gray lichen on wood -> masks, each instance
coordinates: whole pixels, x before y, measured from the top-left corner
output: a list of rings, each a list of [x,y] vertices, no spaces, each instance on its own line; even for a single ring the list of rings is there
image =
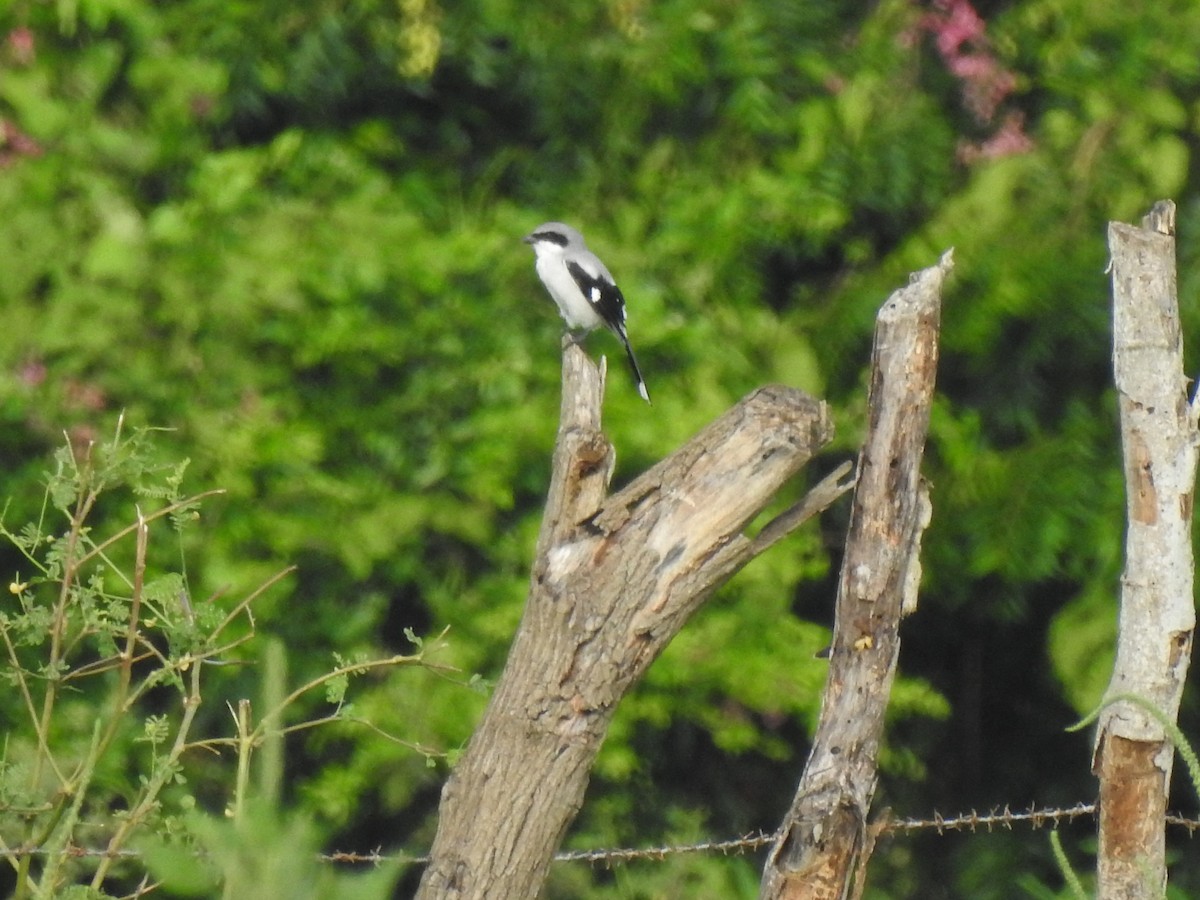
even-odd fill
[[[1174,204],[1161,200],[1138,228],[1114,222],[1109,227],[1113,299],[1113,366],[1118,395],[1127,501],[1125,569],[1121,579],[1117,653],[1108,696],[1133,695],[1173,722],[1177,715],[1189,666],[1195,627],[1194,576],[1191,530],[1197,457],[1196,408],[1188,400],[1176,284]],[[1100,780],[1100,844],[1098,884],[1100,897],[1160,897],[1166,886],[1164,821],[1174,750],[1158,717],[1139,704],[1122,701],[1107,706],[1099,717],[1092,766]]]

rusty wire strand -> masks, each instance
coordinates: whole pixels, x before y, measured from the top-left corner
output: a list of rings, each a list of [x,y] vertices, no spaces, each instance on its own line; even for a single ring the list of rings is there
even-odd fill
[[[1048,808],[1013,811],[1007,806],[995,808],[987,813],[972,811],[948,817],[936,812],[926,818],[885,818],[880,822],[879,835],[905,835],[927,830],[943,834],[947,832],[990,832],[1000,829],[1011,830],[1018,825],[1027,825],[1034,829],[1057,827],[1083,817],[1094,817],[1098,811],[1095,803],[1080,803],[1068,808]],[[660,861],[670,855],[693,853],[720,853],[724,855],[740,855],[759,850],[775,841],[779,834],[760,831],[741,838],[645,848],[626,848],[562,851],[556,854],[555,862],[583,862],[612,865],[641,860]],[[425,865],[429,858],[401,853],[388,854],[377,848],[371,852],[337,851],[317,856],[321,862],[354,865],[396,863],[408,865]],[[112,850],[71,846],[64,851],[74,858],[100,858],[139,859],[142,855],[138,850]],[[1167,825],[1185,829],[1192,837],[1200,828],[1200,820],[1169,814],[1164,818]],[[45,848],[13,848],[0,850],[0,858],[17,858],[49,855]]]

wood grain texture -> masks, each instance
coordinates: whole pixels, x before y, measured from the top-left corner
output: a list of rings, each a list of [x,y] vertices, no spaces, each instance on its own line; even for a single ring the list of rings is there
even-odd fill
[[[835,630],[821,712],[810,757],[765,868],[759,896],[773,900],[844,898],[862,890],[861,873],[871,845],[867,818],[876,782],[876,768],[886,709],[899,652],[899,623],[904,614],[916,608],[920,539],[931,512],[920,471],[937,369],[942,284],[953,263],[948,252],[937,265],[914,275],[910,285],[892,295],[880,311],[876,326],[868,402],[868,429],[861,456],[835,612]]]
[[[755,391],[670,456],[612,496],[604,496],[613,461],[612,448],[599,430],[603,379],[580,348],[564,343],[564,400],[547,507],[533,565],[529,600],[505,667],[482,720],[443,791],[438,829],[418,898],[531,898],[538,894],[555,850],[580,807],[589,774],[618,702],[704,600],[758,552],[804,520],[801,514],[779,519],[769,541],[756,542],[741,531],[834,433],[826,406],[799,391],[774,385]],[[840,493],[825,486],[829,498]]]
[[[1113,299],[1113,366],[1118,395],[1127,501],[1125,568],[1121,579],[1117,651],[1108,697],[1135,696],[1141,703],[1118,701],[1106,707],[1099,717],[1092,768],[1100,780],[1100,850],[1098,860],[1098,894],[1102,898],[1162,897],[1167,882],[1164,817],[1175,751],[1158,716],[1176,720],[1188,672],[1195,627],[1192,515],[1198,441],[1195,403],[1188,403],[1175,270],[1174,203],[1160,202],[1139,228],[1114,222],[1109,227]]]

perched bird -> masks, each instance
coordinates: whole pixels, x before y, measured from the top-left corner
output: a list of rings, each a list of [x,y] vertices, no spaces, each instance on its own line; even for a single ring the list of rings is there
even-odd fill
[[[650,397],[626,333],[626,309],[624,297],[604,263],[588,249],[581,233],[561,222],[549,222],[539,226],[523,239],[535,252],[537,273],[556,304],[569,329],[589,332],[602,325],[612,331],[623,344],[641,397],[649,403]]]

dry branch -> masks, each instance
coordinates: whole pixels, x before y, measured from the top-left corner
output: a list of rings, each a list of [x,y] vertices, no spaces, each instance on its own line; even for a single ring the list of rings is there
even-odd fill
[[[506,665],[482,721],[443,790],[438,830],[418,895],[422,898],[529,898],[537,895],[560,839],[579,808],[591,768],[619,700],[710,593],[761,550],[799,525],[804,509],[788,511],[752,540],[741,533],[787,482],[833,434],[826,406],[795,389],[773,386],[756,390],[679,450],[612,496],[604,496],[613,461],[612,447],[599,431],[602,377],[577,345],[564,343],[564,401],[548,503],[538,544],[528,604]]]
[[[1118,646],[1109,695],[1136,695],[1173,722],[1177,715],[1188,670],[1195,623],[1191,527],[1197,456],[1196,411],[1187,398],[1175,272],[1174,203],[1159,202],[1140,228],[1113,222],[1108,226],[1113,286],[1114,372],[1118,393],[1127,499],[1126,567],[1121,581]],[[1100,714],[1092,765],[1100,780],[1100,844],[1098,882],[1100,898],[1161,897],[1166,885],[1164,821],[1174,750],[1161,723],[1144,709],[1129,702],[1116,702]]]
[[[844,898],[863,881],[855,876],[869,856],[873,837],[866,821],[876,782],[876,765],[888,698],[898,659],[900,618],[914,609],[920,576],[919,545],[932,508],[919,474],[936,375],[942,282],[953,264],[948,251],[937,265],[916,274],[908,287],[894,293],[880,311],[876,328],[868,402],[868,431],[862,452],[838,594],[830,665],[814,744],[794,800],[768,859],[759,896],[763,898]]]

